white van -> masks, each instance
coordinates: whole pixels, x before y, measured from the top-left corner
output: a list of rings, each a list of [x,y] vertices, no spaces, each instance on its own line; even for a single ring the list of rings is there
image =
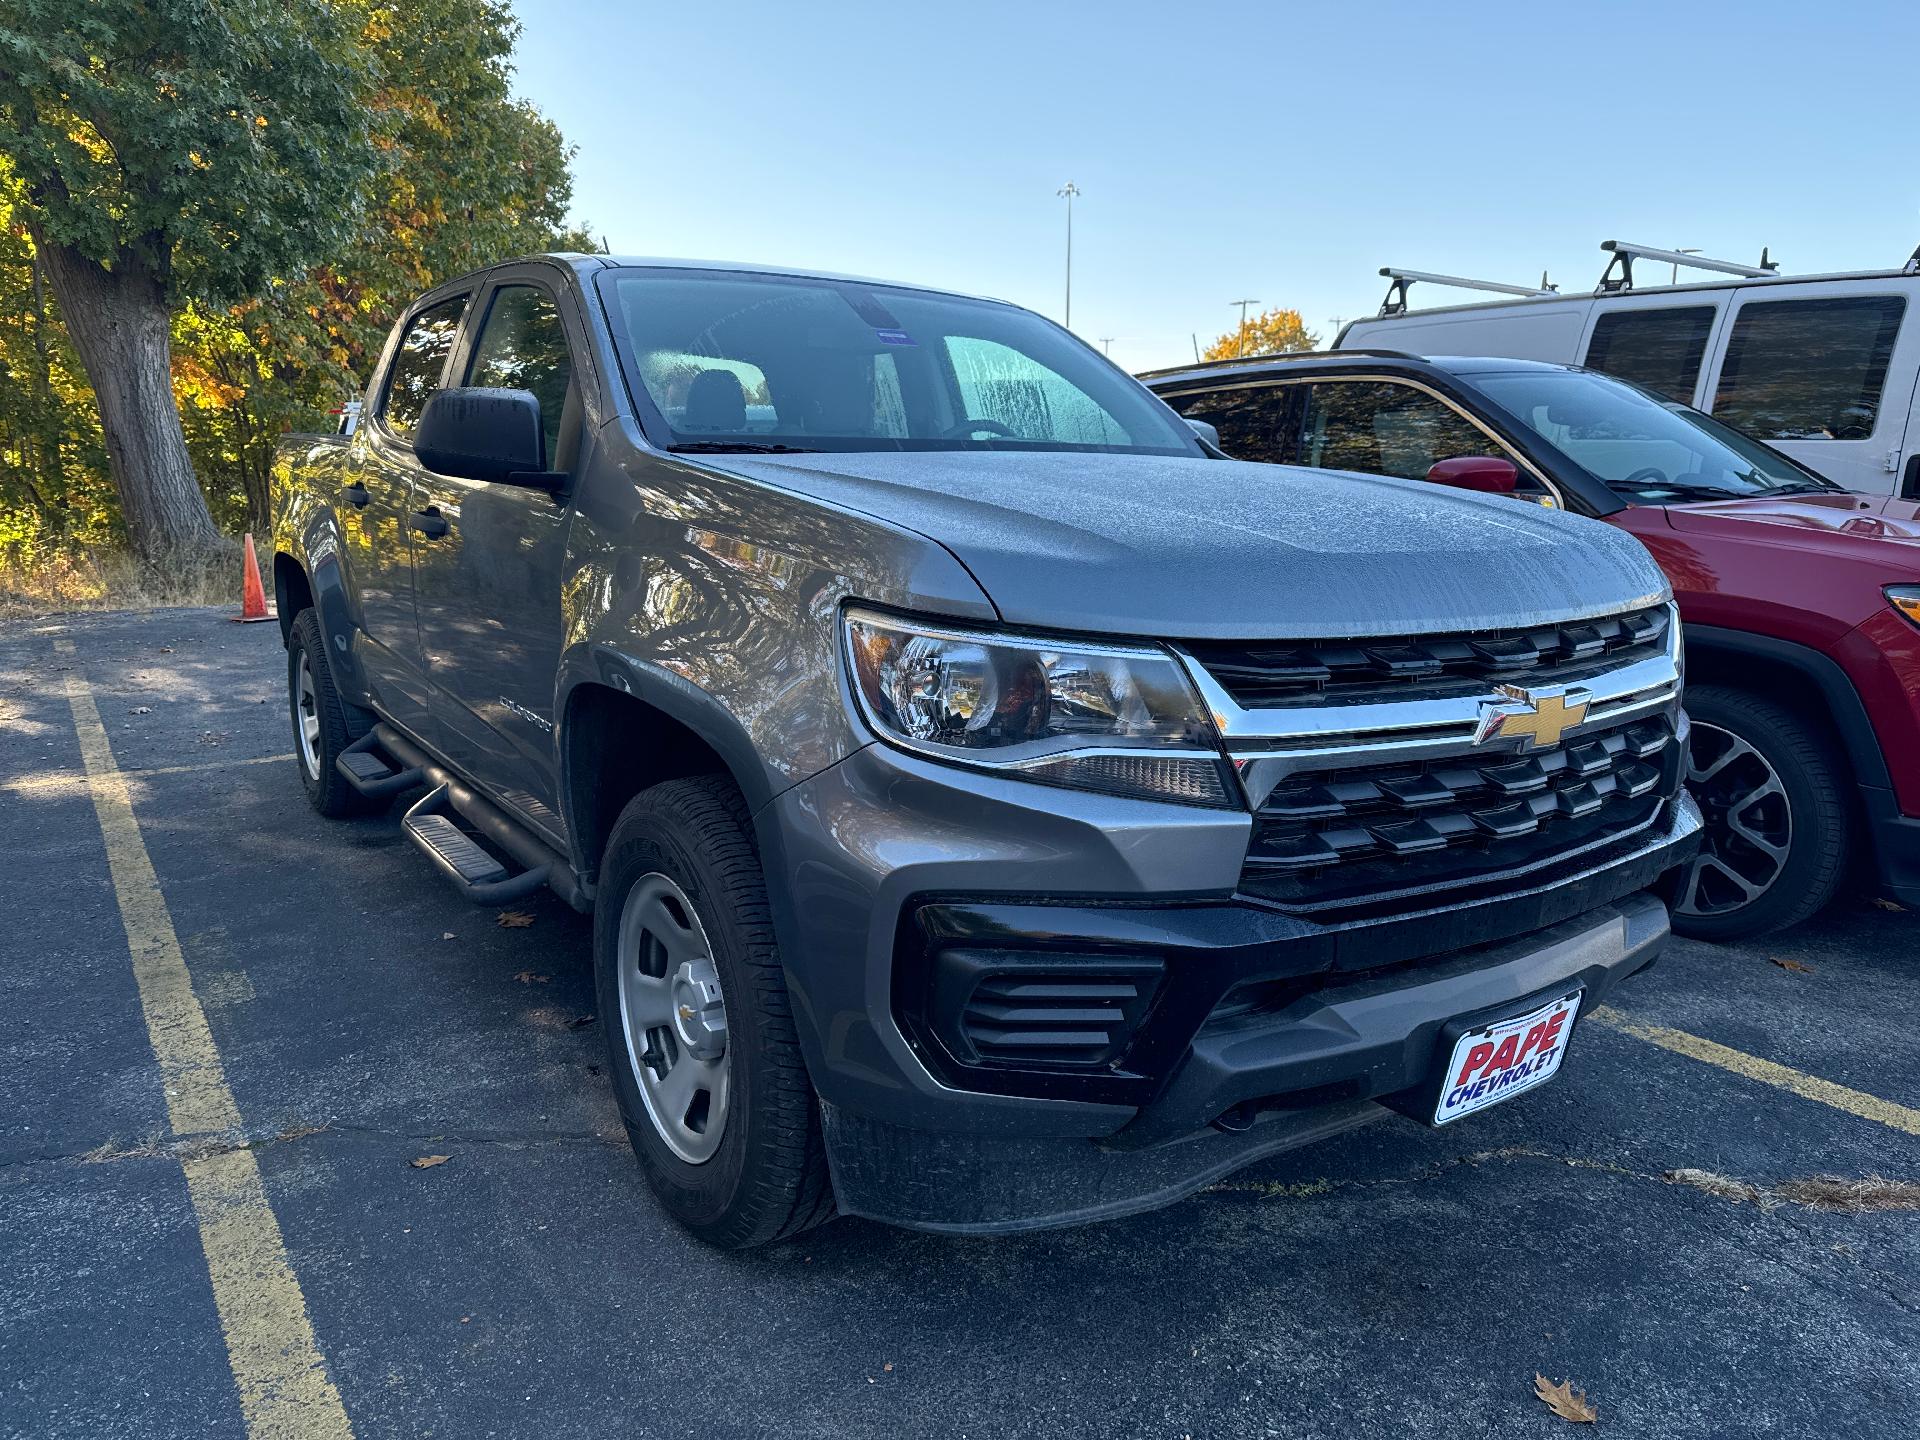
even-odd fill
[[[1781,275],[1764,257],[1757,268],[1609,240],[1601,247],[1614,257],[1593,294],[1564,296],[1547,287],[1526,288],[1385,267],[1392,284],[1379,315],[1347,324],[1335,342],[1335,349],[1388,349],[1420,355],[1494,356],[1581,364],[1620,376],[1707,412],[1759,438],[1849,490],[1920,498],[1920,419],[1915,413],[1920,370],[1920,249],[1903,269],[1815,276]],[[1407,291],[1416,281],[1498,292],[1514,298],[1414,311],[1407,309]],[[1718,278],[1698,283],[1636,284],[1636,279],[1671,280],[1672,266],[1715,272]]]

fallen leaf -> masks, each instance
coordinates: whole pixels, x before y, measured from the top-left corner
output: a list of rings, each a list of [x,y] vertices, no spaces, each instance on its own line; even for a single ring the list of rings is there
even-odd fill
[[[447,1163],[451,1156],[442,1154],[432,1154],[415,1158],[409,1162],[412,1167],[422,1169],[433,1168]]]
[[[1791,958],[1769,957],[1772,964],[1778,967],[1791,972],[1809,974],[1814,973],[1813,968]]]
[[[456,936],[454,932],[443,932],[441,939],[444,941],[454,940]]]
[[[503,928],[523,928],[531,926],[535,923],[535,917],[529,912],[513,910],[499,912],[496,917],[496,924]]]
[[[1904,913],[1904,907],[1892,900],[1885,897],[1873,897],[1872,903],[1879,908],[1894,913]]]
[[[1577,1392],[1572,1389],[1570,1380],[1556,1384],[1548,1381],[1544,1375],[1536,1373],[1535,1384],[1536,1395],[1557,1416],[1572,1423],[1596,1423],[1598,1414],[1587,1401],[1584,1392]]]
[[[468,1324],[471,1320],[471,1315],[466,1316],[461,1316],[459,1319],[459,1323],[464,1324]]]
[[[582,1015],[567,1022],[570,1029],[579,1029],[592,1025],[597,1017],[593,1015]]]
[[[168,646],[158,647],[158,653],[169,654],[174,652],[174,647]]]
[[[884,1371],[889,1373],[894,1370],[894,1366],[892,1362],[886,1362],[883,1367]]]
[[[150,706],[138,706],[132,708],[129,713],[135,715],[144,715],[152,713]]]
[[[536,973],[529,970],[523,970],[516,973],[512,978],[523,984],[545,984],[550,982],[551,976]]]

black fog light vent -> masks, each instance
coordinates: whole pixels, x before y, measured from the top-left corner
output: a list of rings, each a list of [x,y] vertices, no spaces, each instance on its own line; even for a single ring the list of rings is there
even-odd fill
[[[963,1062],[1000,1065],[1088,1068],[1109,1065],[1124,1052],[1156,996],[1164,968],[1160,960],[1103,956],[1020,955],[969,950],[941,952],[936,963],[940,1018],[950,1048]]]

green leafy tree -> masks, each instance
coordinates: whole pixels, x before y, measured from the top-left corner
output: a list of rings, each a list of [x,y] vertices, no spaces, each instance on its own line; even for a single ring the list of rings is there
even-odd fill
[[[1298,309],[1275,308],[1249,319],[1244,327],[1221,335],[1204,350],[1203,359],[1214,360],[1317,349],[1320,342],[1320,335],[1307,329]]]
[[[189,443],[219,519],[230,526],[264,529],[272,443],[285,430],[320,427],[328,409],[358,396],[394,318],[418,293],[460,273],[516,255],[544,250],[596,248],[582,232],[561,229],[571,196],[570,150],[553,124],[511,94],[511,57],[520,28],[507,5],[491,0],[415,0],[407,5],[375,4],[356,11],[356,43],[367,60],[367,124],[384,163],[363,184],[360,222],[352,241],[301,276],[270,284],[261,294],[228,308],[194,305],[175,323],[175,378]]]
[[[170,365],[171,323],[189,302],[216,307],[238,303],[352,243],[367,179],[378,164],[363,105],[365,78],[352,12],[315,0],[10,0],[0,15],[0,146],[25,192],[21,216],[95,395],[128,539],[148,562],[219,548],[221,540],[195,477],[173,393]]]

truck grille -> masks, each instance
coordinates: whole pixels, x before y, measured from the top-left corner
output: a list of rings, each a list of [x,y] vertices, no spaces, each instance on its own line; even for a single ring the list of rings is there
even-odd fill
[[[1528,754],[1455,755],[1436,759],[1294,773],[1271,792],[1257,811],[1241,887],[1248,894],[1306,908],[1372,903],[1412,889],[1479,884],[1589,850],[1644,828],[1679,786],[1682,750],[1669,717],[1659,714],[1581,736],[1560,748]]]
[[[1423,698],[1478,691],[1501,682],[1534,686],[1570,683],[1597,672],[1663,653],[1671,612],[1663,604],[1608,617],[1541,627],[1369,640],[1254,643],[1197,641],[1187,649],[1239,706],[1251,708],[1396,700],[1416,686]]]

